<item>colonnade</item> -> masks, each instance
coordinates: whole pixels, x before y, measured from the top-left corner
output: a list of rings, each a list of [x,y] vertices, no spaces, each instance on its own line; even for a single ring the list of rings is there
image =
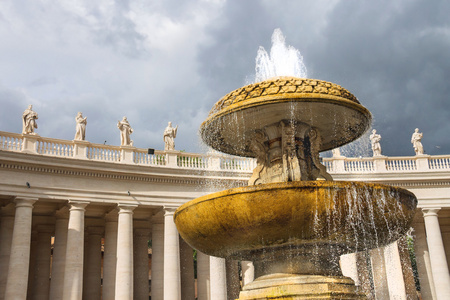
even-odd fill
[[[146,218],[134,219],[134,212],[138,205],[120,203],[102,215],[102,218],[93,221],[86,216],[90,203],[86,201],[69,201],[50,216],[45,217],[46,222],[40,222],[43,216],[33,215],[34,204],[40,200],[36,198],[17,198],[1,208],[0,223],[0,299],[55,299],[71,300],[92,299],[149,299],[149,271],[151,270],[151,299],[158,300],[195,299],[195,289],[193,251],[179,236],[173,220],[174,208],[160,208]],[[207,266],[206,275],[220,277],[216,279],[199,279],[199,286],[208,286],[210,293],[198,299],[226,299],[225,259],[212,259],[208,256],[199,253],[199,257],[205,256],[206,260],[199,260],[199,270]],[[215,293],[222,294],[225,298],[213,296],[214,287],[222,287]],[[149,265],[149,243],[150,239],[152,252],[151,269]]]

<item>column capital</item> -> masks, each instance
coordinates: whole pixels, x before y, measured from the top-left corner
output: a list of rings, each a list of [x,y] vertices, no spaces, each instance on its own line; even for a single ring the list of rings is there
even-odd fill
[[[7,216],[9,216],[13,217],[14,215],[15,210],[15,206],[13,202],[11,202],[0,208],[0,215],[4,217]]]
[[[129,213],[127,214],[132,214],[135,208],[139,207],[138,206],[137,204],[131,204],[123,203],[119,203],[117,206],[119,210],[118,213],[120,214]]]
[[[163,212],[164,210],[164,217],[169,216],[173,216],[175,212],[178,207],[164,207]]]
[[[115,207],[105,214],[105,218],[104,216],[106,222],[118,222],[118,209],[119,208]]]
[[[33,205],[38,199],[38,198],[20,197],[16,197],[14,200],[15,204],[16,202],[16,207],[33,207]]]
[[[55,217],[58,219],[68,219],[69,217],[69,210],[68,206],[63,206],[63,207],[55,211]]]
[[[85,211],[86,206],[91,202],[87,201],[71,200],[70,200],[68,202],[70,212],[71,211],[76,210],[81,211]]]
[[[438,215],[438,211],[442,208],[438,207],[433,207],[435,208],[422,208],[422,212],[425,219],[425,217],[433,216],[437,217]]]

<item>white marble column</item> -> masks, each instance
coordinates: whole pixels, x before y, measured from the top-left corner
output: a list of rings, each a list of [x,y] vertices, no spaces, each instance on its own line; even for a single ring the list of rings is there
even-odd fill
[[[150,228],[134,228],[134,238],[133,242],[134,246],[134,300],[149,300],[149,264],[148,247],[148,243],[150,236]]]
[[[85,272],[83,278],[83,299],[89,300],[92,299],[101,299],[101,263],[102,258],[101,253],[101,241],[104,229],[103,227],[97,227],[93,226],[87,228],[87,247],[85,256],[86,260]]]
[[[38,200],[34,198],[16,198],[15,201],[16,205],[13,234],[11,245],[11,252],[9,264],[5,295],[5,300],[26,299],[29,266],[31,233],[32,215],[33,204]]]
[[[215,300],[210,297],[210,257],[207,255],[197,250],[197,292],[198,300]]]
[[[118,221],[117,250],[116,278],[115,291],[115,299],[126,300],[133,300],[133,211],[138,205],[124,204],[119,204]]]
[[[65,261],[66,251],[67,235],[68,231],[68,211],[67,207],[65,207],[56,212],[55,233],[54,246],[53,250],[52,263],[52,269],[51,274],[52,274],[50,286],[50,300],[57,300],[62,299],[63,294],[64,278]]]
[[[152,300],[164,300],[164,226],[162,218],[158,213],[152,219],[152,251],[151,274],[151,292]]]
[[[227,295],[227,299],[230,300],[234,300],[239,298],[240,286],[238,260],[226,259],[226,273]]]
[[[37,245],[35,262],[34,271],[33,289],[32,295],[34,300],[48,300],[49,296],[50,280],[49,282],[50,274],[51,246],[51,237],[54,231],[54,227],[49,225],[37,225]]]
[[[32,300],[33,298],[34,277],[35,275],[35,265],[37,249],[37,243],[38,239],[36,230],[32,230],[31,237],[30,248],[30,252],[29,269],[28,274],[27,295],[27,300]],[[33,229],[33,224],[32,227]]]
[[[178,231],[174,222],[173,217],[175,209],[169,208],[164,210],[164,300],[181,300],[181,289],[180,266],[179,239]]]
[[[374,291],[376,299],[389,299],[389,289],[386,276],[386,270],[384,254],[384,249],[385,248],[381,247],[370,250],[370,255],[372,270],[374,285]]]
[[[402,271],[402,268],[398,248],[397,241],[384,247],[384,255],[385,261],[386,275],[389,293],[391,299],[406,300],[406,289]]]
[[[218,300],[227,300],[226,274],[226,268],[225,259],[217,257],[210,256],[210,281],[211,299]]]
[[[414,229],[414,248],[416,256],[416,261],[418,272],[421,290],[421,292],[423,299],[436,299],[434,288],[434,284],[430,261],[428,248],[426,238],[425,227],[424,223],[420,222],[414,222],[412,225]],[[418,217],[418,214],[415,215]]]
[[[443,300],[450,299],[450,276],[441,234],[438,218],[438,214],[439,209],[435,208],[430,209],[424,208],[423,212],[426,230],[428,247],[429,251],[432,270],[437,300]]]
[[[242,281],[243,286],[253,281],[254,281],[254,266],[252,261],[243,261],[241,262],[242,274]]]
[[[105,231],[104,252],[103,271],[103,275],[102,300],[114,300],[115,298],[116,263],[117,249],[117,235],[118,225],[117,218],[118,220],[117,210],[115,209],[108,213],[105,218]]]
[[[5,291],[8,272],[9,261],[11,250],[11,245],[13,233],[14,223],[14,211],[15,207],[14,203],[11,203],[6,206],[1,208],[0,231],[0,288],[0,299],[4,299],[4,295]]]
[[[193,249],[180,237],[179,244],[180,242],[180,257],[181,279],[181,298],[184,300],[195,300],[195,285],[194,272]]]
[[[83,280],[84,245],[84,228],[85,208],[90,203],[83,201],[69,201],[69,217],[67,238],[66,251],[66,256],[64,277],[63,300],[82,300]]]

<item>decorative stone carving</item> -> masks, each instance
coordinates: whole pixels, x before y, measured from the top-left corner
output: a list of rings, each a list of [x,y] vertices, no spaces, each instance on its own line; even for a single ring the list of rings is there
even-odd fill
[[[414,133],[413,133],[411,138],[411,142],[415,151],[416,155],[423,155],[424,153],[423,144],[422,146],[421,140],[423,136],[423,133],[419,133],[419,129],[417,128],[416,128]]]
[[[176,138],[178,125],[174,128],[171,122],[168,122],[168,125],[164,131],[163,137],[165,144],[165,150],[175,150],[175,147],[174,138]]]
[[[340,148],[334,148],[333,150],[332,148],[332,153],[333,157],[341,157]]]
[[[289,120],[282,120],[281,122],[273,124],[257,131],[254,135],[254,139],[249,146],[255,155],[257,160],[257,165],[249,181],[249,185],[255,185],[273,182],[285,182],[307,180],[314,180],[321,178],[332,181],[332,177],[326,172],[326,167],[321,164],[319,154],[321,139],[319,131],[315,128],[303,123],[295,123]]]
[[[122,120],[123,121],[118,121],[117,127],[118,127],[121,133],[121,146],[133,146],[133,142],[130,138],[131,133],[133,133],[133,130],[130,125],[126,117],[124,116]]]
[[[87,121],[87,117],[84,117],[83,119],[82,112],[78,112],[78,113],[75,119],[76,121],[76,132],[74,140],[85,140],[85,134]]]
[[[372,144],[373,156],[380,156],[382,155],[380,142],[381,138],[381,135],[377,134],[375,129],[373,129],[372,133],[369,138],[370,138],[371,144]]]
[[[32,110],[32,105],[29,105],[27,109],[24,111],[22,116],[23,126],[22,134],[28,134],[37,135],[34,131],[35,127],[36,129],[38,128],[37,124],[36,119],[38,119],[38,114]]]

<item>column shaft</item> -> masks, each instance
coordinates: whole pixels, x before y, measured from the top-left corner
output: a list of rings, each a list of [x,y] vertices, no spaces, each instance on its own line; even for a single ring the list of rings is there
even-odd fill
[[[51,238],[53,231],[53,226],[38,226],[37,243],[36,255],[34,272],[33,289],[33,300],[45,300],[49,299],[49,293],[50,283],[49,279],[50,275],[51,247]]]
[[[179,241],[179,235],[173,219],[173,216],[175,209],[166,209],[164,216],[164,300],[180,300],[181,298],[180,264]]]
[[[234,300],[239,298],[240,288],[239,270],[238,261],[236,260],[226,259],[226,272],[227,294],[227,299],[230,300]]]
[[[225,260],[226,259],[212,256],[210,258],[210,281],[211,299],[218,300],[227,300],[226,274],[226,269]]]
[[[207,255],[197,250],[197,292],[198,300],[215,300],[210,298],[210,257]]]
[[[15,198],[16,207],[13,233],[11,247],[12,251],[10,257],[5,295],[5,300],[26,299],[29,266],[30,254],[31,228],[32,222],[32,213],[33,205],[36,199],[31,199]]]
[[[87,300],[94,299],[100,299],[101,297],[101,240],[103,232],[103,227],[88,227],[87,249],[86,252],[86,264],[84,277],[83,298]]]
[[[105,225],[105,238],[104,251],[103,274],[103,282],[102,295],[103,300],[115,300],[115,294],[116,267],[117,245],[117,231],[118,229],[117,214],[114,212],[107,217]]]
[[[195,300],[195,285],[194,272],[193,249],[180,237],[180,256],[181,278],[181,298],[184,300]]]
[[[62,299],[63,294],[64,280],[65,259],[66,253],[66,248],[68,228],[68,217],[60,217],[56,219],[55,228],[55,235],[53,252],[52,261],[52,269],[51,274],[52,274],[50,286],[50,300],[57,300]]]
[[[133,300],[133,210],[137,207],[134,205],[125,205],[119,204],[118,228],[117,245],[116,283],[115,286],[115,299],[126,300]]]
[[[384,255],[384,248],[377,248],[370,250],[370,254],[372,270],[374,285],[374,293],[376,299],[389,299],[389,291],[388,284],[386,278],[386,269]]]
[[[434,282],[436,295],[438,300],[450,299],[450,276],[441,234],[437,213],[440,209],[423,209],[427,239]]]
[[[149,229],[140,228],[134,230],[134,292],[134,299],[139,300],[149,300],[149,263],[148,248],[148,244],[150,233]]]
[[[88,204],[87,202],[69,201],[70,208],[69,213],[68,232],[67,236],[66,257],[64,277],[63,300],[82,300],[83,280],[84,244],[84,222],[85,208]]]
[[[6,283],[7,279],[9,262],[11,251],[11,245],[13,233],[14,223],[14,216],[8,215],[2,215],[1,220],[0,229],[1,233],[0,234],[1,238],[0,245],[0,299],[3,299],[6,287]]]
[[[164,300],[164,224],[160,223],[152,223],[152,251],[151,274],[151,292],[152,300]]]

